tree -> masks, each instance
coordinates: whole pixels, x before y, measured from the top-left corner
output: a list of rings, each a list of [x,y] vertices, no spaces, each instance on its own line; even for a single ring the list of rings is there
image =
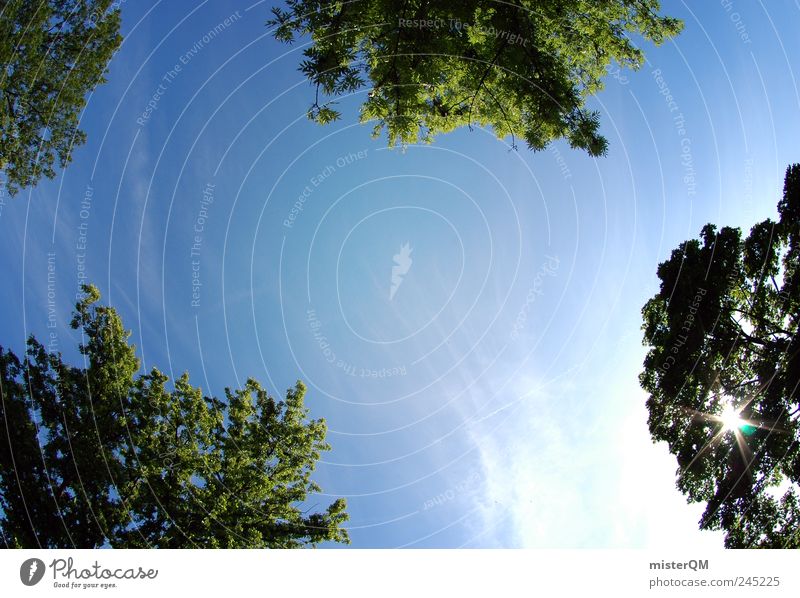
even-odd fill
[[[6,185],[10,195],[16,194],[21,188],[36,184],[42,176],[54,178],[56,159],[61,168],[70,162],[73,147],[85,142],[86,134],[77,127],[86,101],[86,94],[103,82],[107,64],[121,42],[119,9],[111,9],[113,0],[5,0],[0,6],[0,168],[6,174]]]
[[[744,240],[739,229],[724,227],[719,231],[710,223],[703,228],[700,240],[684,241],[658,269],[661,289],[643,308],[645,344],[651,346],[639,381],[648,393],[649,428],[654,441],[665,441],[678,462],[677,486],[691,502],[706,502],[706,508],[700,522],[700,529],[724,530],[726,547],[800,547],[800,506],[797,499],[800,480],[800,335],[800,164],[788,167],[777,222],[768,219],[753,226]]]
[[[286,8],[273,8],[273,17],[268,23],[277,39],[286,42],[310,39],[300,69],[316,88],[316,97],[308,117],[323,124],[337,119],[341,115],[324,96],[343,96],[370,87],[361,109],[361,122],[375,121],[374,135],[378,136],[385,127],[390,145],[430,141],[434,135],[475,123],[493,128],[498,137],[523,137],[532,150],[544,149],[551,140],[566,138],[573,147],[586,149],[593,156],[606,152],[607,142],[598,132],[599,114],[584,107],[587,97],[601,89],[603,76],[612,62],[635,69],[643,63],[643,53],[629,37],[631,33],[658,44],[678,33],[683,25],[678,19],[659,16],[658,0],[518,0],[514,2],[467,0],[357,0],[330,2],[318,0],[288,0]]]
[[[300,547],[326,541],[348,542],[346,504],[339,498],[320,513],[302,508],[309,494],[321,490],[310,478],[321,451],[328,450],[325,420],[308,420],[304,402],[305,387],[300,382],[277,402],[254,379],[238,390],[225,389],[225,400],[203,396],[184,373],[169,390],[167,377],[156,369],[137,377],[139,364],[120,318],[113,308],[94,305],[101,299],[96,287],[84,286],[85,296],[76,306],[72,327],[81,329],[85,342],[79,346],[87,364],[85,368],[70,367],[31,336],[24,361],[0,346],[0,529],[6,547],[212,547]]]

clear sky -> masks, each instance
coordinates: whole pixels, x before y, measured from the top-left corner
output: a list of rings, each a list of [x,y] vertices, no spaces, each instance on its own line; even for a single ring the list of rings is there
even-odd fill
[[[108,83],[94,91],[81,123],[89,138],[59,176],[0,204],[0,251],[6,282],[1,288],[0,343],[20,352],[29,333],[76,360],[76,338],[67,323],[83,275],[121,312],[146,369],[156,366],[173,377],[186,370],[204,392],[219,395],[250,377],[260,379],[276,397],[302,378],[313,417],[326,417],[332,451],[324,455],[315,476],[326,494],[309,499],[309,507],[347,496],[353,547],[721,547],[721,535],[696,530],[702,507],[687,504],[674,485],[676,463],[664,446],[651,444],[638,376],[645,351],[641,344],[640,308],[657,291],[656,267],[680,241],[696,236],[704,224],[747,226],[774,214],[786,164],[800,160],[799,5],[794,1],[664,2],[664,12],[685,19],[685,32],[660,48],[647,47],[648,64],[636,72],[609,72],[606,89],[593,99],[611,146],[607,156],[596,160],[559,142],[544,152],[514,151],[486,130],[462,130],[436,139],[435,144],[391,151],[356,119],[361,95],[341,100],[343,119],[324,128],[305,119],[314,92],[297,70],[302,48],[273,42],[265,25],[270,2],[124,2],[124,43],[111,64]],[[48,266],[56,268],[53,304],[48,301]]]

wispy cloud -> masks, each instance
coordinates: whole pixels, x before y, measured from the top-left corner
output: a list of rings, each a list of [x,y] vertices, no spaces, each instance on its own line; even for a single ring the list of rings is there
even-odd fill
[[[472,439],[479,453],[485,481],[479,501],[475,532],[484,534],[474,544],[539,548],[592,548],[679,547],[718,548],[722,546],[722,534],[698,531],[697,525],[702,505],[687,505],[674,485],[675,462],[664,446],[651,444],[647,430],[644,400],[641,391],[626,402],[630,407],[622,419],[609,413],[609,420],[594,417],[582,419],[580,410],[574,409],[576,396],[583,392],[567,378],[545,385],[529,377],[507,386],[507,394],[519,397],[527,394],[525,399],[511,402],[471,427]]]

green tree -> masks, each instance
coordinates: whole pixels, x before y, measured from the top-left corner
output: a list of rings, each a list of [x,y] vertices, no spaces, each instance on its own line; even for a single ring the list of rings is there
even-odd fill
[[[113,0],[4,0],[0,5],[0,138],[0,170],[4,171],[8,193],[14,196],[21,188],[36,184],[42,176],[54,178],[56,160],[61,168],[70,161],[73,147],[84,143],[86,135],[77,127],[88,93],[103,82],[107,64],[121,42],[119,10],[111,9]]]
[[[606,152],[607,142],[598,132],[599,114],[584,107],[587,98],[602,88],[602,79],[612,62],[635,69],[642,64],[643,54],[630,35],[659,44],[681,31],[682,23],[677,19],[660,16],[658,0],[519,0],[508,2],[477,0],[352,0],[348,1],[288,0],[285,8],[273,8],[273,17],[268,23],[278,40],[288,42],[309,40],[300,69],[316,88],[316,97],[308,116],[322,124],[340,118],[333,101],[324,98],[342,96],[370,87],[360,112],[362,122],[374,121],[376,137],[385,127],[390,145],[430,141],[434,135],[475,123],[492,127],[499,138],[523,137],[531,149],[543,149],[551,140],[566,138],[573,147],[584,148],[594,156]]]
[[[677,485],[690,502],[707,503],[700,524],[701,529],[724,530],[726,547],[800,547],[800,506],[797,499],[800,480],[800,335],[800,164],[787,168],[782,200],[778,203],[779,221],[767,219],[753,226],[745,239],[737,228],[704,226],[700,240],[684,241],[658,269],[661,289],[643,308],[645,344],[651,346],[639,381],[648,393],[649,426],[653,441],[665,441],[678,460]]]
[[[319,513],[303,507],[309,494],[321,490],[310,478],[321,451],[328,450],[325,420],[308,420],[304,400],[305,388],[300,382],[277,402],[254,379],[238,390],[225,389],[225,400],[203,396],[184,373],[169,390],[167,377],[156,369],[138,376],[139,363],[120,318],[113,308],[95,305],[100,297],[96,288],[86,286],[84,299],[77,304],[72,326],[81,330],[85,342],[79,347],[87,365],[83,368],[70,367],[31,336],[24,361],[0,346],[0,530],[6,547],[209,547],[301,547],[327,541],[348,542],[346,504],[341,498]]]

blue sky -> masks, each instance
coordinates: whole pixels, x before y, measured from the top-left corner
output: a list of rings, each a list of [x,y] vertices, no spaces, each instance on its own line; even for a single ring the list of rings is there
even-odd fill
[[[605,90],[592,99],[610,143],[608,156],[596,160],[559,142],[543,152],[514,151],[486,130],[459,130],[428,145],[391,151],[356,119],[360,95],[342,100],[343,120],[322,128],[304,117],[313,92],[297,70],[302,47],[274,43],[265,26],[269,2],[124,3],[124,43],[111,64],[108,83],[93,92],[81,123],[89,138],[66,171],[0,205],[0,249],[6,274],[0,323],[1,344],[20,350],[31,332],[74,359],[77,340],[67,324],[83,273],[122,314],[145,368],[156,366],[174,376],[188,369],[195,384],[216,395],[255,376],[279,396],[299,378],[306,382],[313,417],[326,417],[332,451],[324,455],[315,475],[326,494],[309,500],[310,505],[348,497],[353,547],[720,547],[721,535],[696,531],[701,507],[687,504],[674,486],[675,463],[664,446],[650,443],[638,375],[645,351],[639,330],[641,305],[657,291],[656,267],[679,242],[695,236],[706,222],[744,227],[774,214],[785,166],[799,159],[797,2],[724,2],[664,2],[665,12],[685,19],[685,31],[673,42],[647,50],[648,63],[639,71],[610,72]],[[56,271],[54,328],[50,328],[47,292],[48,256]]]

